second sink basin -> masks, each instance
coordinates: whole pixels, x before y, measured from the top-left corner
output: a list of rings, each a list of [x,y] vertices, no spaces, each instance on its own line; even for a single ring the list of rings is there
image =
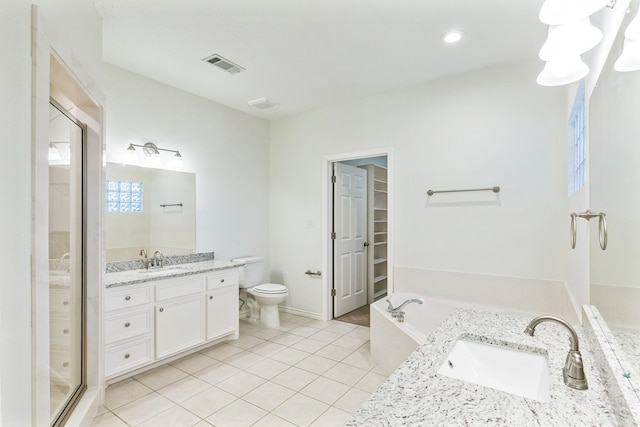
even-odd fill
[[[439,374],[532,399],[544,402],[550,401],[550,383],[547,357],[541,354],[517,350],[501,346],[467,340],[459,339],[438,371]]]

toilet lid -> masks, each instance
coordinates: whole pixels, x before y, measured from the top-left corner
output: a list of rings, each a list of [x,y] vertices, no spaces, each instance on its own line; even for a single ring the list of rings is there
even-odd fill
[[[289,290],[285,286],[278,284],[269,283],[265,283],[254,287],[252,289],[254,292],[268,294],[282,294],[287,292]]]

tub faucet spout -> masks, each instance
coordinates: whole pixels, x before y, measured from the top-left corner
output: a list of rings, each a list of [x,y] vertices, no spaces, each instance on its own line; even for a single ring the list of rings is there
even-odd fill
[[[570,349],[567,356],[563,370],[563,378],[564,382],[568,387],[580,390],[586,390],[588,386],[584,371],[583,363],[581,354],[579,350],[579,345],[577,333],[571,325],[563,319],[553,316],[540,316],[531,320],[524,332],[530,336],[534,336],[535,329],[541,322],[549,321],[557,323],[563,326],[569,332],[570,338]]]
[[[391,311],[391,316],[397,319],[398,322],[404,322],[404,312],[402,309],[407,305],[411,303],[414,303],[423,304],[423,299],[413,298],[405,301],[399,306],[395,308]]]

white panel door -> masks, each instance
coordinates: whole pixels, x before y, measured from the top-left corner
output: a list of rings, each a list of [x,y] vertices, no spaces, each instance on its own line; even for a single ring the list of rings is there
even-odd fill
[[[334,172],[336,179],[334,186],[334,230],[335,234],[334,245],[334,318],[363,306],[367,303],[366,262],[366,242],[367,170],[339,163],[334,163]]]

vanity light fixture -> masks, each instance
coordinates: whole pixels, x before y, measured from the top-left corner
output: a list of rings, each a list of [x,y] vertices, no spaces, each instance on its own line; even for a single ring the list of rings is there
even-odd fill
[[[442,35],[442,39],[445,43],[449,44],[453,44],[459,42],[465,36],[465,32],[461,30],[450,30]]]
[[[130,143],[127,149],[128,157],[135,157],[136,151],[135,147],[141,147],[144,154],[149,157],[154,165],[158,165],[160,163],[160,151],[170,152],[174,153],[173,158],[173,165],[177,167],[182,167],[182,157],[179,151],[177,150],[166,149],[158,147],[157,145],[151,142],[148,142],[143,145],[141,145]]]
[[[620,56],[616,61],[614,65],[614,70],[622,72],[640,70],[640,12],[638,12],[634,19],[630,22],[625,31],[625,37],[623,50]]]
[[[541,22],[549,25],[548,37],[539,53],[539,57],[547,63],[537,79],[537,83],[544,86],[556,86],[572,83],[585,77],[589,72],[588,66],[581,60],[580,55],[595,47],[602,39],[602,32],[590,23],[590,15],[605,7],[613,8],[616,0],[546,0],[541,8],[539,16]]]

